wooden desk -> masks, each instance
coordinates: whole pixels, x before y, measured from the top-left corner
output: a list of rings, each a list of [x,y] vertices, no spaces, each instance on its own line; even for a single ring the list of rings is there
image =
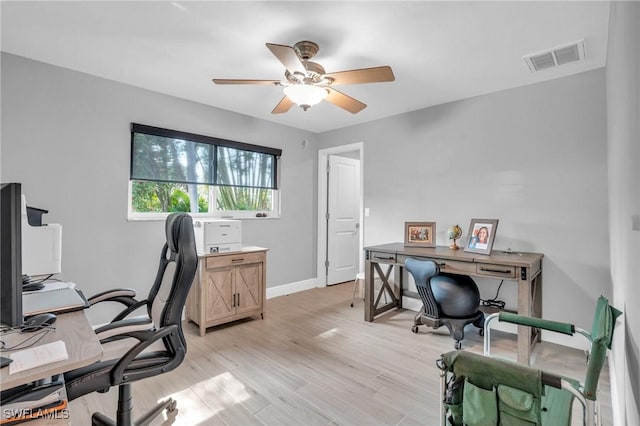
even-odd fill
[[[542,283],[542,254],[534,253],[507,253],[495,251],[489,256],[465,252],[461,250],[451,250],[447,247],[424,248],[416,247],[405,247],[401,242],[365,247],[365,307],[364,320],[371,322],[378,315],[391,309],[402,307],[404,261],[409,258],[434,260],[439,264],[441,271],[449,273],[515,281],[518,285],[518,314],[537,317],[541,317]],[[518,362],[528,364],[531,351],[535,342],[540,340],[540,331],[524,326],[518,326],[517,338],[518,354]],[[376,275],[383,281],[378,294],[374,294],[374,280]],[[380,305],[385,290],[391,297],[388,303]],[[389,282],[392,271],[394,275],[393,287]]]
[[[68,355],[68,359],[34,368],[13,374],[9,374],[9,367],[0,369],[0,385],[1,389],[7,389],[48,377],[88,365],[101,359],[102,355],[102,347],[87,318],[83,311],[58,315],[55,325],[55,330],[46,334],[36,345],[40,345],[59,340],[64,341]],[[18,332],[0,335],[0,339],[4,341],[8,347],[27,339],[31,334]],[[29,424],[39,425],[68,424],[68,420],[56,420],[38,419]],[[6,352],[2,355],[6,357],[12,352]]]

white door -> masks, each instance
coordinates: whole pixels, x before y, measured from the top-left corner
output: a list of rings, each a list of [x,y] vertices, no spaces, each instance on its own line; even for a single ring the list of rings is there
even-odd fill
[[[359,232],[360,228],[359,216],[360,161],[358,160],[329,154],[328,159],[327,229],[327,253],[326,260],[328,285],[354,280],[359,268]]]

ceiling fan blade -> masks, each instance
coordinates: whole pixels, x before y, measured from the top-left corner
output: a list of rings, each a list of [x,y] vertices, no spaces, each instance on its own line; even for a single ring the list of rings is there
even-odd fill
[[[293,73],[298,72],[307,75],[306,69],[293,47],[288,46],[269,43],[265,43],[267,47],[285,67],[289,72]]]
[[[328,94],[325,100],[354,114],[355,114],[366,108],[367,105],[347,95],[336,90],[331,88],[327,88]]]
[[[230,84],[240,84],[261,85],[279,85],[281,81],[277,80],[260,80],[238,79],[212,79],[213,83],[221,85]]]
[[[293,105],[295,105],[293,101],[291,101],[291,99],[286,96],[285,95],[282,99],[271,112],[273,114],[277,114],[284,113],[288,112]]]
[[[382,82],[387,82],[394,81],[395,79],[392,69],[388,66],[381,66],[379,67],[368,68],[362,69],[350,70],[326,74],[324,75],[333,79],[333,85],[356,84]]]

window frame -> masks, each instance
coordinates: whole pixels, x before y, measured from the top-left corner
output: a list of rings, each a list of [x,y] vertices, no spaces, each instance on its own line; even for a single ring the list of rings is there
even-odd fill
[[[171,212],[133,212],[133,181],[163,182],[163,180],[145,179],[134,178],[134,141],[135,133],[139,133],[159,137],[213,145],[214,152],[221,147],[236,149],[270,155],[274,157],[272,187],[264,188],[271,191],[272,203],[272,210],[219,210],[217,206],[217,196],[219,185],[203,183],[187,183],[208,186],[208,192],[209,212],[203,213],[189,212],[194,218],[219,218],[258,219],[279,218],[281,213],[280,164],[282,150],[278,149],[190,133],[155,127],[135,123],[131,123],[131,145],[127,203],[127,220],[164,220]],[[216,155],[211,166],[215,176],[217,166],[215,162]],[[265,217],[255,215],[259,213],[266,213]]]
[[[271,189],[272,197],[272,210],[219,210],[217,207],[217,198],[218,186],[212,186],[209,195],[209,206],[215,206],[212,213],[217,217],[232,218],[240,218],[244,219],[253,218],[257,219],[274,218],[279,218],[281,210],[280,195],[280,190],[276,189]],[[256,217],[257,213],[267,213],[267,217]]]
[[[272,210],[218,210],[215,193],[218,187],[211,185],[209,189],[209,206],[217,206],[211,211],[204,213],[199,213],[188,212],[193,218],[241,219],[278,219],[281,215],[281,190],[272,189]],[[145,221],[164,220],[172,212],[135,212],[132,207],[133,201],[132,197],[133,195],[133,181],[129,179],[128,182],[127,219],[131,221]],[[255,215],[258,213],[267,213],[267,217],[259,217]]]

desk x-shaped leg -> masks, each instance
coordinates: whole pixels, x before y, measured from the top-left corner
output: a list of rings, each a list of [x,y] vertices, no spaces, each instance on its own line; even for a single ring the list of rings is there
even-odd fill
[[[398,306],[398,299],[395,294],[390,285],[389,280],[391,273],[393,269],[394,265],[391,264],[387,265],[387,269],[384,273],[381,268],[379,263],[375,263],[374,266],[377,275],[381,278],[382,282],[379,293],[377,294],[376,299],[374,305],[374,311],[377,311],[380,300],[383,294],[385,295],[385,302],[386,302],[386,294],[389,294],[391,301],[390,303],[394,306]],[[386,307],[388,303],[384,303]]]
[[[374,260],[367,259],[365,263],[365,321],[372,322],[375,316],[392,309],[402,307],[401,298],[401,268],[398,264],[386,262],[378,262]],[[378,292],[376,293],[374,282],[379,277],[381,281],[381,286]],[[389,281],[391,274],[395,270],[393,287]],[[383,295],[386,297],[383,305],[381,299]],[[383,271],[383,265],[386,265],[386,271]],[[390,300],[387,300],[387,294]]]

